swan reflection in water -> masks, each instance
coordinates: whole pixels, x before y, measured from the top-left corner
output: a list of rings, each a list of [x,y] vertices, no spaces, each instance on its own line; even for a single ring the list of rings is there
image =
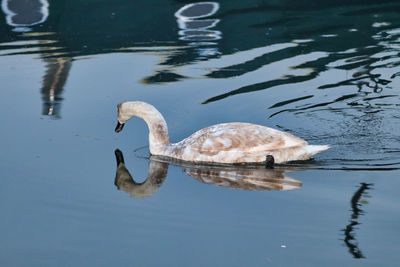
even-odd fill
[[[220,166],[191,164],[186,162],[180,165],[184,173],[202,183],[215,185],[228,188],[244,190],[293,190],[301,187],[302,183],[295,179],[285,176],[285,170],[279,169],[266,169],[263,165],[246,166],[224,165]],[[116,148],[115,153],[117,164],[116,174],[114,183],[118,189],[130,194],[134,198],[145,198],[154,195],[163,183],[167,176],[168,168],[170,163],[175,163],[162,158],[151,156],[149,162],[148,176],[144,182],[140,183],[136,182],[126,167],[122,152]]]

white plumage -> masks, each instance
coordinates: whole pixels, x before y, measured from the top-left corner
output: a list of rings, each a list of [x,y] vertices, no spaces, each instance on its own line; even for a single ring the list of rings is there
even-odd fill
[[[150,154],[155,155],[169,157],[184,161],[197,162],[222,163],[250,163],[265,162],[267,154],[273,156],[276,163],[282,163],[295,160],[305,160],[320,152],[330,148],[326,145],[310,145],[302,139],[291,134],[267,127],[255,124],[236,122],[219,124],[202,129],[183,140],[177,143],[170,143],[168,133],[167,125],[161,113],[153,106],[144,102],[134,101],[136,102],[123,102],[118,105],[118,123],[116,131],[119,132],[126,121],[133,117],[139,117],[145,120],[149,128],[149,138]]]

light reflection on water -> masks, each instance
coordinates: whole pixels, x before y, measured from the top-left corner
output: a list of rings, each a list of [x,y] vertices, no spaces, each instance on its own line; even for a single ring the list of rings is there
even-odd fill
[[[32,30],[29,26],[36,25],[45,22],[49,14],[49,4],[47,0],[35,0],[31,1],[11,0],[1,0],[1,6],[3,11],[6,16],[6,20],[7,24],[14,27],[12,31],[19,32],[28,32]]]
[[[1,118],[5,126],[0,135],[3,148],[1,153],[3,212],[3,229],[10,229],[2,236],[10,246],[0,248],[14,258],[0,253],[0,263],[25,262],[12,253],[45,255],[56,248],[68,255],[80,255],[78,263],[60,252],[60,258],[73,265],[112,265],[116,257],[107,256],[111,251],[126,264],[131,263],[127,256],[134,249],[143,253],[135,255],[140,266],[162,264],[139,245],[156,246],[165,261],[190,265],[197,256],[194,251],[203,253],[198,264],[243,265],[283,264],[291,266],[301,263],[317,262],[322,266],[353,265],[360,258],[369,265],[397,263],[398,210],[397,177],[400,164],[399,128],[400,26],[398,19],[399,1],[324,1],[318,2],[281,0],[268,3],[254,1],[190,3],[157,1],[127,3],[94,1],[95,10],[77,1],[62,2],[30,1],[42,8],[9,12],[22,1],[3,0],[0,21],[0,76],[3,84]],[[230,169],[218,170],[188,166],[184,167],[146,159],[142,162],[128,161],[133,177],[149,177],[141,184],[125,172],[117,173],[116,186],[137,198],[153,195],[144,201],[128,199],[111,185],[115,166],[111,151],[117,146],[127,150],[146,144],[145,126],[135,127],[127,135],[115,137],[112,132],[116,105],[120,100],[143,100],[163,108],[173,136],[178,139],[213,123],[238,120],[266,125],[290,132],[316,144],[329,144],[333,147],[309,162],[291,163],[271,171],[263,169],[264,174],[279,175],[278,183],[269,183],[261,188],[243,173]],[[266,191],[263,189],[282,189],[282,179],[298,189],[286,192]],[[47,263],[33,257],[31,265],[43,266]],[[97,251],[92,257],[78,251]],[[94,258],[107,258],[104,262],[94,262]],[[293,171],[292,178],[284,176],[287,171]],[[258,189],[251,192],[231,189]],[[203,186],[195,181],[218,186]],[[188,252],[187,243],[195,249]],[[369,195],[374,197],[366,206]]]

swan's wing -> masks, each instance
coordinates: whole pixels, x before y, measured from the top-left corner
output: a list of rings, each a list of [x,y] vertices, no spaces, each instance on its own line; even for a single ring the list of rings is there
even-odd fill
[[[248,123],[227,123],[216,125],[200,130],[184,140],[186,146],[190,146],[191,150],[199,151],[201,153],[208,153],[224,151],[241,151],[246,152],[269,151],[279,150],[285,148],[307,145],[307,142],[291,134],[267,127]]]

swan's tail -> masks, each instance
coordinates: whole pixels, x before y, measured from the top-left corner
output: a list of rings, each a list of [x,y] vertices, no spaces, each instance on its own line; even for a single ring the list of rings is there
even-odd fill
[[[330,148],[330,146],[328,145],[309,145],[305,147],[306,151],[310,154],[310,157],[316,154],[326,150]]]

